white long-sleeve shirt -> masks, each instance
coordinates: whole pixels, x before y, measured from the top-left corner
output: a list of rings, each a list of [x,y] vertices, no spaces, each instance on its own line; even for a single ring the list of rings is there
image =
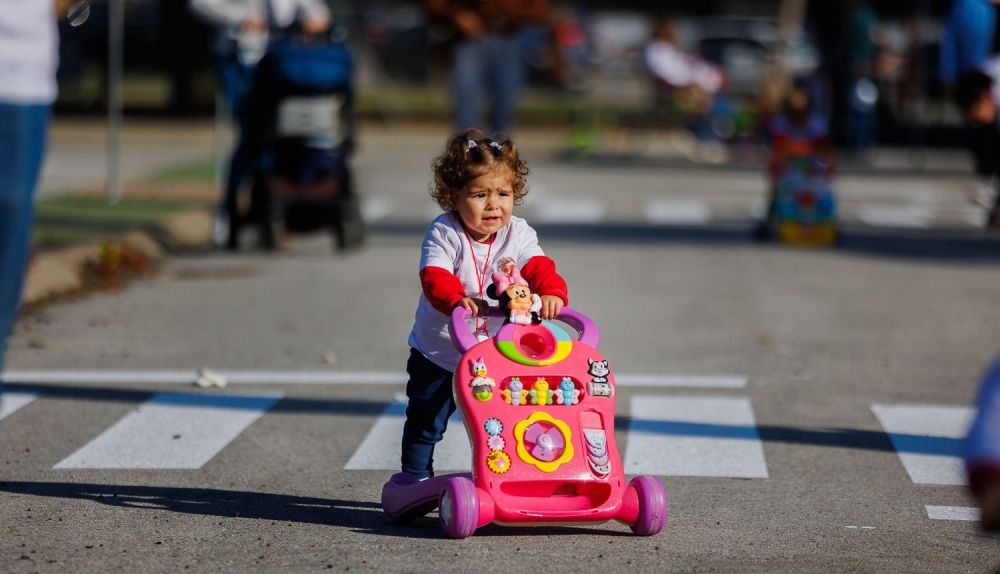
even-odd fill
[[[191,0],[191,10],[207,21],[219,27],[229,27],[238,26],[246,20],[251,18],[263,20],[267,18],[266,2],[270,2],[272,19],[271,25],[282,28],[291,25],[297,18],[310,19],[325,19],[329,17],[328,9],[322,0]]]
[[[321,0],[191,0],[190,8],[193,13],[220,29],[219,39],[217,43],[217,49],[224,51],[230,48],[234,36],[242,22],[250,19],[267,21],[271,30],[279,30],[289,27],[298,20],[307,20],[312,19],[321,20],[328,19],[330,15],[326,4]]]
[[[50,0],[0,0],[0,102],[22,104],[48,104],[55,99],[57,90],[55,76],[58,64],[58,34],[54,3]]]

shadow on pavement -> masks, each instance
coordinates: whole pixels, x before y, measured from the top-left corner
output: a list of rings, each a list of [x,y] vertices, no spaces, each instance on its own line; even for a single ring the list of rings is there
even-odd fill
[[[753,226],[747,222],[720,222],[694,226],[667,226],[637,223],[571,224],[531,223],[544,241],[571,241],[578,244],[597,243],[608,246],[655,245],[659,246],[682,245],[696,245],[714,247],[739,247],[762,250],[777,250],[781,249],[819,254],[840,254],[903,259],[926,262],[995,264],[1000,263],[1000,235],[971,230],[896,230],[847,225],[843,227],[843,243],[837,247],[820,249],[800,248],[782,245],[775,242],[755,242],[752,237]],[[370,229],[374,235],[391,236],[422,236],[426,229],[426,222],[386,221],[373,224]]]
[[[382,513],[380,504],[376,502],[304,497],[280,494],[200,488],[124,485],[1,481],[0,492],[66,499],[88,500],[104,505],[133,509],[137,511],[165,511],[197,515],[340,526],[363,532],[396,536],[432,538],[440,537],[439,531],[433,529],[395,526],[389,523]]]
[[[422,517],[408,524],[393,524],[385,517],[378,502],[317,498],[268,493],[201,488],[44,482],[0,481],[0,492],[65,499],[88,500],[99,504],[142,511],[171,512],[225,518],[253,519],[277,522],[315,524],[350,528],[356,532],[398,537],[431,539],[444,538],[436,516]],[[602,536],[631,536],[627,533],[608,529],[546,526],[530,528],[531,534],[598,534]],[[525,534],[524,528],[507,528],[490,524],[477,531],[475,536],[520,536]]]
[[[768,442],[903,453],[960,457],[962,439],[893,433],[891,437],[886,432],[855,429],[790,427],[769,425],[743,426],[637,419],[628,417],[615,417],[615,431],[631,431],[661,435],[673,435],[681,437],[755,440]]]

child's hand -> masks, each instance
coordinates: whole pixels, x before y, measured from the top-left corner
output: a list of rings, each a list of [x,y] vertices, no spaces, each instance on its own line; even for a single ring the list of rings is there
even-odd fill
[[[474,317],[485,317],[488,311],[488,304],[485,300],[468,297],[464,297],[455,307],[462,307],[471,312]]]
[[[555,319],[560,312],[563,306],[563,302],[560,297],[552,295],[541,295],[541,310],[539,315],[542,319],[549,320]]]

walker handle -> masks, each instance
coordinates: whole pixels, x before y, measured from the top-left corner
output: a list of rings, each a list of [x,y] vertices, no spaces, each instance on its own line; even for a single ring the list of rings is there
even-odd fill
[[[589,317],[574,309],[564,306],[556,318],[564,322],[579,332],[579,340],[595,349],[599,346],[599,330],[594,322]],[[472,317],[471,312],[463,307],[459,306],[452,311],[449,329],[452,340],[459,352],[464,353],[480,342],[468,327],[466,321]],[[490,306],[487,315],[491,317],[499,317],[503,315],[499,308]]]
[[[449,324],[449,331],[453,342],[458,351],[463,354],[480,342],[470,330],[466,321],[472,317],[472,313],[467,309],[461,306],[457,306],[452,312]],[[504,316],[499,308],[491,306],[488,307],[487,316],[496,317]]]

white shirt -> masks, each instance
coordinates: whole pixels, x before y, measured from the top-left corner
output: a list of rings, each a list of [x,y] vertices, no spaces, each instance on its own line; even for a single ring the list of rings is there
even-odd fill
[[[325,19],[329,17],[329,12],[323,0],[191,0],[190,9],[212,24],[222,27],[237,27],[248,19],[268,20],[267,2],[270,4],[271,25],[282,28],[289,26],[299,17],[310,19]]]
[[[57,25],[54,3],[50,0],[0,0],[0,102],[20,104],[48,104],[55,100],[57,90],[55,77],[58,64],[58,40]]]
[[[191,11],[210,24],[219,28],[219,32],[216,43],[216,50],[224,54],[234,48],[234,40],[239,40],[240,24],[249,19],[267,21],[271,30],[279,30],[287,28],[297,21],[309,19],[324,20],[330,17],[329,11],[323,0],[191,0],[190,7]]]
[[[695,85],[709,93],[714,93],[721,89],[724,79],[722,73],[714,66],[706,62],[690,57],[672,44],[661,40],[657,40],[649,44],[645,51],[645,61],[648,68],[653,74],[672,87],[680,88]]]
[[[472,248],[456,213],[450,212],[438,216],[431,224],[424,237],[419,270],[432,266],[442,268],[458,277],[468,296],[480,298],[480,284],[475,268],[479,267],[480,275],[485,264],[487,271],[482,283],[483,298],[486,299],[485,291],[492,281],[491,276],[495,270],[495,262],[504,257],[511,257],[520,269],[533,257],[545,255],[537,242],[537,234],[524,219],[513,216],[508,224],[498,231],[492,245],[472,241]],[[434,308],[422,293],[417,306],[414,325],[409,336],[408,344],[438,366],[449,371],[455,370],[461,357],[451,340],[448,328],[449,318]],[[491,336],[495,335],[503,322],[503,318],[489,318],[486,324]],[[475,323],[469,321],[470,332]]]

